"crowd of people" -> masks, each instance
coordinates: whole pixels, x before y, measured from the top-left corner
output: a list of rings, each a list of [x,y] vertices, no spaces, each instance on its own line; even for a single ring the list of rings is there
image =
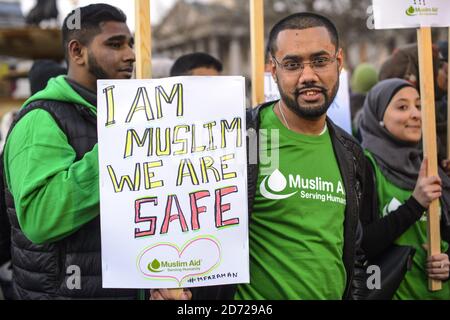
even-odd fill
[[[216,299],[239,300],[312,300],[371,299],[367,269],[371,261],[379,261],[394,245],[410,248],[412,262],[409,269],[401,274],[393,291],[382,298],[405,300],[450,299],[449,270],[450,212],[450,193],[449,162],[446,158],[447,44],[437,43],[434,51],[439,157],[439,176],[428,176],[428,159],[423,157],[421,107],[417,44],[397,49],[379,71],[365,63],[353,71],[351,101],[354,137],[335,125],[326,115],[338,91],[340,72],[344,66],[344,54],[335,25],[326,17],[312,13],[295,13],[281,20],[271,29],[268,41],[268,68],[279,88],[282,99],[247,108],[247,130],[256,130],[258,138],[271,130],[278,130],[279,171],[312,179],[319,178],[343,189],[334,188],[333,195],[345,199],[341,202],[294,198],[276,200],[266,198],[258,188],[264,179],[265,162],[248,163],[250,283],[185,289],[182,294],[169,289],[145,290],[106,289],[102,288],[97,121],[97,79],[132,79],[135,60],[133,36],[126,23],[127,18],[118,8],[104,4],[95,4],[80,8],[81,29],[69,29],[65,21],[62,29],[67,69],[42,61],[31,71],[33,94],[14,117],[4,143],[2,158],[3,194],[0,200],[0,266],[10,261],[10,267],[0,272],[0,284],[7,299],[94,299],[207,300]],[[170,70],[170,76],[216,76],[223,73],[223,64],[206,53],[193,53],[179,58]],[[441,254],[430,256],[427,250],[427,211],[431,202],[439,199],[441,209]],[[80,289],[74,290],[67,287],[67,267],[78,265],[82,271]],[[443,281],[442,290],[433,292],[428,289],[428,279]],[[267,154],[270,143],[260,145],[260,154]]]

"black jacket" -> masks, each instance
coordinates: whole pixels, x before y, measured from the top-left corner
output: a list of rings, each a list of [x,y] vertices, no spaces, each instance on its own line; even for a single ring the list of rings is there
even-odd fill
[[[367,169],[365,170],[366,176],[365,178],[367,190],[373,195],[371,200],[364,203],[364,210],[362,210],[360,218],[363,226],[364,234],[362,245],[363,249],[366,254],[367,258],[372,259],[376,258],[392,245],[396,240],[422,217],[426,209],[421,206],[413,196],[412,196],[402,205],[385,217],[380,218],[380,211],[374,169],[371,162],[366,162]],[[450,242],[450,226],[446,219],[441,219],[441,236],[443,240]],[[450,254],[450,250],[446,254]]]
[[[366,159],[360,146],[356,140],[328,119],[327,124],[345,188],[347,204],[345,212],[344,235],[344,245],[343,260],[347,275],[347,281],[345,293],[342,299],[363,299],[367,294],[365,263],[365,257],[361,249],[362,233],[362,228],[359,222],[359,216],[363,201],[370,201],[371,194],[366,192],[364,180],[366,167]],[[259,156],[259,134],[260,121],[259,114],[262,109],[272,106],[274,102],[270,102],[247,111],[247,133],[248,163],[248,205],[250,220],[257,187],[259,168],[258,160]],[[221,286],[197,288],[192,289],[194,300],[212,300],[216,299],[227,300],[233,299],[238,285]]]
[[[3,191],[4,189],[4,185],[3,178],[4,170],[2,165],[0,165],[0,266],[11,260],[11,228],[8,217],[6,211],[6,207],[4,195]]]
[[[21,230],[15,208],[14,199],[10,191],[5,186],[6,203],[8,216],[11,224],[11,239],[14,298],[22,300],[75,299],[137,299],[137,290],[103,289],[102,284],[100,217],[94,219],[69,236],[53,243],[39,245],[31,242]],[[87,152],[91,151],[97,142],[97,117],[85,107],[56,101],[35,101],[21,110],[11,128],[23,117],[29,112],[36,109],[46,110],[54,119],[60,128],[66,135],[70,144],[76,152],[76,161],[80,160]],[[81,288],[72,290],[67,285],[70,281],[71,271],[69,271],[71,266],[76,266],[80,268]]]

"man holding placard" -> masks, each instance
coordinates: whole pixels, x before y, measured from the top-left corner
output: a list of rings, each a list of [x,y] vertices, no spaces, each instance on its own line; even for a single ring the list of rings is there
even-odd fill
[[[135,57],[133,46],[133,38],[126,24],[126,16],[117,8],[104,4],[95,4],[75,10],[64,20],[63,37],[68,67],[68,75],[52,79],[46,89],[31,97],[24,105],[7,140],[4,157],[8,212],[12,227],[12,247],[15,299],[137,299],[137,290],[106,290],[102,288],[101,251],[99,207],[99,189],[97,139],[97,79],[131,79]]]

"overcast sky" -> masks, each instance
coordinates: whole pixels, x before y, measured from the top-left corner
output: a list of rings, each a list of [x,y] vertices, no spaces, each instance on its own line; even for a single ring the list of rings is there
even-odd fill
[[[57,0],[60,14],[60,20],[62,21],[67,14],[71,12],[74,8],[80,6],[84,6],[93,3],[107,3],[114,6],[118,7],[124,11],[128,18],[128,24],[132,32],[135,28],[135,20],[134,1],[126,0],[128,1],[120,0],[106,0],[102,1],[88,0]],[[163,18],[168,9],[170,9],[177,0],[151,0],[151,8],[152,24],[159,22],[161,18]],[[21,0],[22,9],[25,15],[34,7],[36,0]]]

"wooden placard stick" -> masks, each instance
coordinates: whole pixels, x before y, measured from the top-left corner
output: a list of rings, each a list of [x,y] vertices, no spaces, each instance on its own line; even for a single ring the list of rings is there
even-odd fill
[[[424,156],[428,158],[428,176],[438,176],[437,146],[436,139],[435,97],[434,90],[434,82],[429,79],[434,79],[433,66],[432,44],[431,27],[422,27],[417,31],[418,39],[419,60],[422,114],[423,139],[424,147]],[[439,212],[440,210],[439,198],[431,203],[428,212],[428,256],[437,255],[441,253],[440,220]],[[437,291],[442,289],[442,281],[429,279],[429,289],[432,291]]]
[[[135,38],[136,62],[136,79],[150,79],[152,76],[152,42],[150,12],[150,0],[135,0],[136,17]]]
[[[251,41],[252,71],[252,102],[254,106],[263,103],[265,99],[264,92],[264,52],[265,54],[264,45],[264,0],[250,0]]]

